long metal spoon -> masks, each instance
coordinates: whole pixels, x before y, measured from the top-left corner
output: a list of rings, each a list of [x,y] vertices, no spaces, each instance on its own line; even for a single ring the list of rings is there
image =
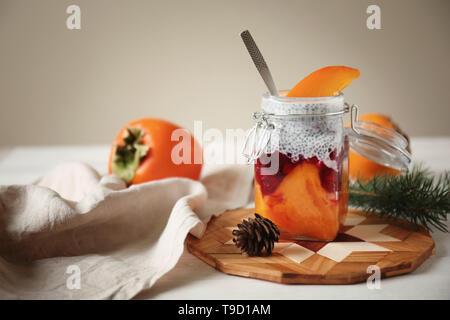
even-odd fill
[[[268,67],[264,59],[253,38],[248,30],[246,30],[241,33],[241,37],[254,63],[256,67],[267,87],[269,91],[272,96],[278,96],[278,91],[274,83],[272,76]]]

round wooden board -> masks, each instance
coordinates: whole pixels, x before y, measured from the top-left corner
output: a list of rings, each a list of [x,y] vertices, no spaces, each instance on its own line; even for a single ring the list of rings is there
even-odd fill
[[[375,265],[380,268],[382,278],[408,273],[413,271],[434,253],[435,244],[429,233],[424,230],[416,230],[412,225],[405,221],[392,221],[380,218],[375,215],[366,215],[359,211],[350,210],[337,238],[332,242],[307,241],[287,242],[287,241],[276,243],[274,252],[271,256],[263,257],[250,257],[241,254],[232,241],[232,231],[244,218],[253,217],[254,209],[239,209],[226,212],[211,220],[203,237],[199,239],[189,235],[186,241],[188,250],[193,254],[215,268],[228,274],[260,279],[282,283],[313,284],[347,284],[365,281],[374,271],[368,266]]]

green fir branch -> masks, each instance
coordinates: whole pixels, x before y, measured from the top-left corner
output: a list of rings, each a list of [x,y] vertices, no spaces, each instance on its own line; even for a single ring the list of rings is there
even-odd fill
[[[413,223],[417,226],[421,226],[430,231],[434,228],[448,233],[446,222],[447,220],[447,215],[450,211],[450,195],[449,190],[450,176],[450,172],[447,171],[438,177],[433,176],[428,169],[424,169],[422,165],[415,165],[412,170],[407,173],[398,176],[384,175],[377,176],[367,182],[358,181],[350,185],[349,196],[349,202],[350,206],[361,209],[368,213],[376,212],[382,216],[395,219],[403,219]]]

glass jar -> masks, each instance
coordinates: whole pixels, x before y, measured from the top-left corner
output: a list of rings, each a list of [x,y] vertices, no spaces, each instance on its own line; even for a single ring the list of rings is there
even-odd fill
[[[298,98],[285,97],[282,91],[279,96],[264,95],[262,99],[262,111],[254,114],[255,125],[247,138],[243,153],[250,161],[254,161],[255,177],[255,211],[273,221],[290,238],[297,240],[311,239],[330,241],[335,239],[344,220],[348,209],[348,189],[349,185],[348,166],[348,153],[350,144],[354,151],[375,161],[399,170],[407,170],[411,155],[405,150],[407,143],[404,137],[393,131],[366,122],[357,122],[357,105],[350,106],[344,102],[344,95],[328,97]],[[344,128],[343,117],[348,111],[352,111],[350,128]]]

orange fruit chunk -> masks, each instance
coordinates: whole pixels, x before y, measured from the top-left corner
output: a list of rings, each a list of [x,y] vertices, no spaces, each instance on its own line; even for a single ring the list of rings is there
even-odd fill
[[[353,82],[353,80],[360,76],[360,71],[357,69],[344,66],[328,66],[313,72],[302,80],[292,89],[288,92],[287,97],[323,97],[339,95],[342,90]]]
[[[264,196],[259,185],[255,180],[255,211],[268,218],[279,226],[296,235],[301,235],[323,240],[333,240],[337,235],[340,224],[347,209],[345,199],[348,195],[347,190],[341,192],[337,195],[328,193],[322,186],[319,174],[319,168],[312,164],[304,163],[295,167],[283,180],[274,192]]]

